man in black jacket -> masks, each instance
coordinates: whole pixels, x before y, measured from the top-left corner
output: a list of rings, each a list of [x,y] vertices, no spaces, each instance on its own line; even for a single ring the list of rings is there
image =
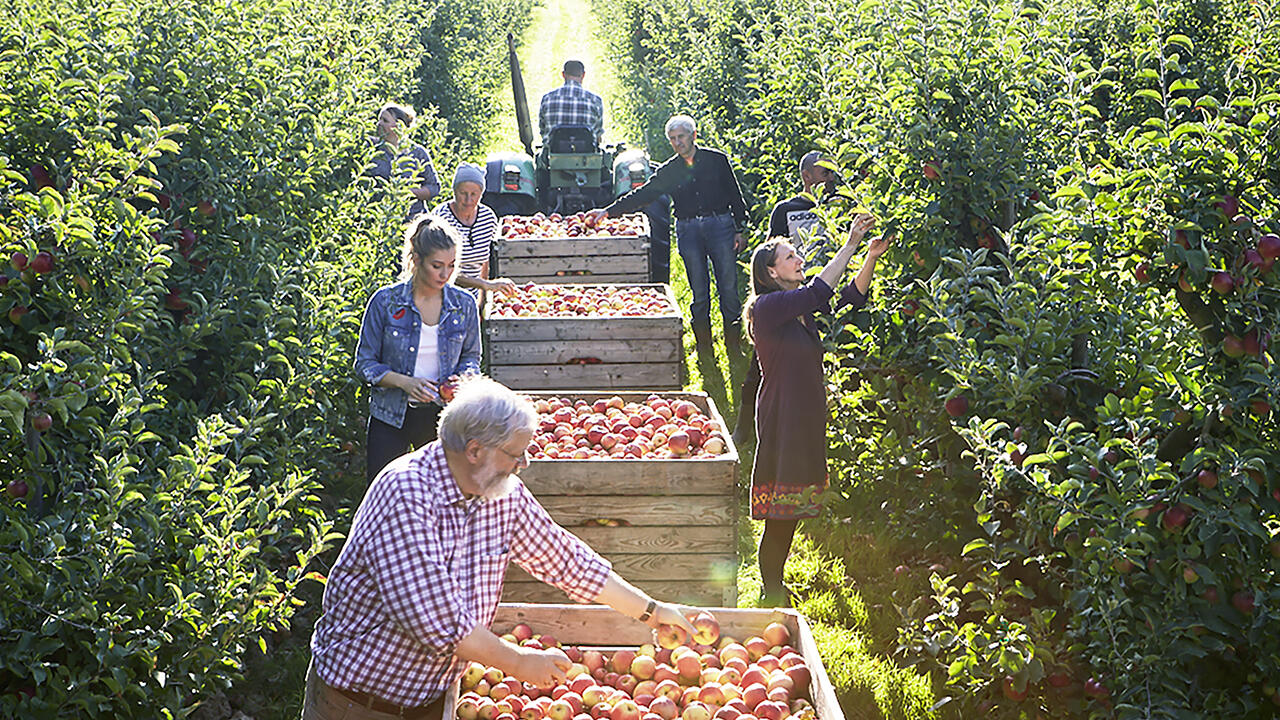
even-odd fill
[[[688,116],[676,115],[666,123],[666,135],[676,154],[657,168],[647,182],[605,208],[589,211],[591,221],[638,211],[663,194],[671,196],[675,216],[678,248],[685,267],[693,297],[691,311],[692,325],[699,355],[711,353],[710,292],[710,269],[714,270],[727,352],[740,357],[741,323],[741,304],[737,290],[737,253],[746,246],[742,231],[747,221],[747,212],[738,183],[727,156],[720,151],[698,146],[695,121]]]

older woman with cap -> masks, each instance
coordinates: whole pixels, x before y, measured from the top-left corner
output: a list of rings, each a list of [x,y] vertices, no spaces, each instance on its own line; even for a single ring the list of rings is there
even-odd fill
[[[414,185],[409,189],[415,201],[410,206],[406,218],[428,211],[426,202],[440,193],[441,188],[428,151],[421,144],[403,141],[402,129],[406,133],[416,119],[416,113],[411,107],[393,103],[388,103],[379,110],[376,123],[379,151],[366,171],[367,175],[389,181],[394,173],[398,177],[410,180]]]
[[[498,218],[492,209],[480,203],[485,185],[484,171],[477,165],[462,162],[455,172],[452,185],[455,197],[436,208],[433,214],[444,219],[463,239],[460,255],[458,275],[455,281],[458,286],[469,291],[475,299],[478,307],[482,307],[483,291],[496,291],[510,294],[516,290],[515,283],[505,278],[489,279],[489,265],[490,249],[498,228]]]

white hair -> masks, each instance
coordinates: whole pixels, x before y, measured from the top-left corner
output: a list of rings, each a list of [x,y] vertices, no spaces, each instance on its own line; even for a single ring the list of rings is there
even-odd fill
[[[529,400],[486,376],[464,379],[459,385],[455,395],[442,412],[439,421],[439,437],[445,449],[457,453],[463,452],[470,440],[476,440],[482,447],[498,447],[519,431],[536,429],[538,414]]]
[[[665,126],[664,133],[669,134],[672,130],[677,129],[685,130],[691,135],[696,133],[696,123],[694,119],[687,115],[675,115],[668,120]]]

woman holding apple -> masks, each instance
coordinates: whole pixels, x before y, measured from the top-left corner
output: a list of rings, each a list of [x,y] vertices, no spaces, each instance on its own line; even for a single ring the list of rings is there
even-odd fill
[[[855,215],[846,242],[816,276],[806,282],[803,258],[786,239],[771,239],[754,250],[751,266],[752,292],[743,315],[749,336],[755,345],[763,377],[756,401],[757,448],[752,472],[751,517],[765,520],[765,530],[758,550],[765,605],[774,606],[788,604],[782,573],[798,520],[820,515],[820,495],[826,486],[826,391],[822,365],[823,350],[813,312],[830,312],[834,288],[847,268],[864,235],[875,225],[873,215]],[[841,290],[838,303],[856,308],[865,305],[876,262],[889,246],[887,236],[872,240],[865,260],[853,283]]]
[[[490,249],[498,228],[498,220],[494,210],[480,203],[484,192],[484,172],[479,166],[462,162],[455,172],[453,182],[454,199],[441,204],[433,213],[446,220],[463,239],[457,284],[472,294],[478,306],[482,304],[484,291],[498,291],[509,295],[517,290],[515,284],[507,278],[489,279],[489,267]]]
[[[478,311],[472,297],[451,283],[457,260],[459,241],[455,231],[441,218],[421,214],[408,226],[403,251],[403,271],[399,281],[378,290],[370,299],[362,320],[354,369],[371,388],[370,411],[367,434],[367,476],[370,481],[392,460],[437,438],[437,422],[442,406],[442,380],[479,371],[481,348]]]
[[[427,211],[427,202],[440,193],[440,184],[429,154],[425,147],[417,143],[404,144],[402,130],[411,127],[417,114],[411,107],[388,102],[379,111],[376,122],[377,140],[379,151],[366,171],[367,175],[389,181],[393,174],[416,183],[410,190],[414,200],[408,211],[407,218]]]

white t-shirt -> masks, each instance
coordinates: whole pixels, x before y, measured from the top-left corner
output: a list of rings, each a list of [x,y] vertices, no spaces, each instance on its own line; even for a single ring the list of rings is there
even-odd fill
[[[413,377],[430,380],[434,382],[438,380],[439,368],[438,341],[438,325],[429,325],[424,322],[421,327]]]

